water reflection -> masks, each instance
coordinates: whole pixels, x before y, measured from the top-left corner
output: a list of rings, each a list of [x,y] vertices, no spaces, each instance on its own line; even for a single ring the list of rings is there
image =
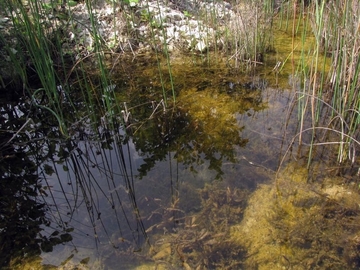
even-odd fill
[[[124,268],[152,261],[162,260],[169,250],[169,241],[162,246],[159,241],[159,235],[178,233],[178,252],[194,265],[206,260],[205,266],[226,265],[227,258],[235,258],[246,252],[234,243],[224,243],[220,241],[229,231],[229,226],[241,220],[246,196],[245,188],[253,188],[270,177],[275,166],[274,151],[281,143],[280,123],[275,121],[288,100],[277,97],[275,89],[245,89],[238,83],[230,88],[226,79],[213,79],[215,73],[209,72],[203,84],[192,87],[188,87],[179,92],[176,104],[163,110],[159,102],[149,102],[149,96],[139,95],[138,88],[135,92],[128,91],[126,110],[132,114],[124,128],[119,118],[113,119],[113,129],[109,129],[105,122],[93,123],[86,117],[71,129],[72,138],[62,140],[57,127],[34,123],[25,129],[20,129],[26,120],[23,113],[8,121],[4,121],[3,130],[21,130],[8,146],[13,154],[20,150],[14,145],[24,145],[21,149],[25,166],[28,159],[34,178],[33,200],[40,202],[38,228],[29,238],[43,240],[37,253],[45,263],[55,265],[68,264],[77,265],[86,264],[91,267],[116,269],[119,259]],[[279,105],[272,108],[267,104],[270,99],[279,101]],[[198,252],[199,256],[190,260],[189,249]],[[262,126],[268,119],[272,120],[271,128]],[[205,244],[208,248],[201,254],[201,249]],[[119,101],[123,97],[119,88]],[[5,127],[11,123],[17,126]],[[227,252],[230,246],[234,252]]]
[[[125,255],[129,258],[144,247],[143,244],[149,240],[148,233],[170,232],[184,226],[186,214],[192,211],[199,211],[202,202],[196,192],[196,187],[204,187],[205,182],[209,183],[222,173],[222,162],[227,158],[234,161],[235,147],[243,147],[247,141],[240,138],[242,128],[238,127],[236,119],[229,114],[226,119],[227,127],[221,127],[223,119],[218,122],[219,128],[213,134],[202,127],[194,128],[194,121],[204,121],[200,118],[190,117],[189,110],[179,106],[170,110],[158,112],[145,122],[139,121],[141,128],[136,129],[136,121],[131,123],[132,132],[102,130],[98,137],[103,139],[95,141],[74,139],[58,143],[52,156],[42,165],[47,187],[51,193],[51,210],[57,214],[52,217],[59,222],[67,224],[76,224],[73,234],[73,243],[76,247],[80,246],[93,247],[76,260],[80,261],[84,257],[100,256],[111,259],[115,256]],[[51,140],[45,140],[46,148],[53,148]],[[91,245],[91,236],[94,236],[95,242]],[[221,129],[224,134],[217,134]],[[226,143],[221,143],[227,137]],[[102,254],[96,254],[100,249]]]
[[[8,102],[2,105],[0,119],[0,139],[1,143],[0,170],[0,201],[1,205],[0,212],[0,239],[1,244],[0,251],[0,267],[3,269],[8,267],[15,268],[23,264],[25,260],[37,258],[40,259],[41,252],[47,252],[52,251],[54,246],[63,243],[71,241],[72,238],[67,227],[63,227],[58,229],[50,228],[51,222],[47,215],[48,208],[44,202],[39,197],[39,192],[46,192],[42,189],[41,180],[38,174],[38,168],[36,162],[29,153],[29,142],[28,127],[33,122],[28,120],[23,112],[26,111],[25,105],[15,105]],[[48,234],[44,232],[44,226],[47,226]]]

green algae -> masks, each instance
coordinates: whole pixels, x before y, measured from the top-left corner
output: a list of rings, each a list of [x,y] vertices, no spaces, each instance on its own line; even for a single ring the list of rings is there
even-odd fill
[[[236,240],[246,248],[248,256],[245,261],[246,268],[253,269],[356,269],[359,265],[359,233],[360,211],[359,207],[360,195],[353,187],[344,185],[341,178],[324,178],[321,184],[308,183],[308,170],[291,163],[287,168],[280,172],[276,183],[261,185],[250,198],[244,214],[244,218],[240,224],[232,227],[232,238]]]

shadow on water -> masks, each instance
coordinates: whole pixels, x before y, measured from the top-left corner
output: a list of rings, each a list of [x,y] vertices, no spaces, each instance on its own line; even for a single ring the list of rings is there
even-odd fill
[[[116,97],[124,106],[125,126],[120,122],[111,130],[104,121],[95,126],[87,116],[79,123],[69,139],[61,139],[58,128],[26,114],[31,110],[31,103],[25,100],[15,105],[2,105],[1,116],[1,165],[2,175],[1,186],[2,220],[1,239],[2,265],[10,265],[15,269],[23,269],[25,265],[41,269],[45,265],[50,269],[61,266],[65,269],[120,269],[148,267],[198,269],[237,269],[245,265],[245,260],[256,248],[240,241],[234,229],[243,219],[250,194],[260,185],[273,179],[280,160],[283,145],[287,146],[297,129],[297,119],[288,115],[291,109],[292,91],[269,88],[264,78],[233,75],[232,70],[222,67],[207,68],[181,61],[172,68],[177,94],[176,104],[164,107],[162,88],[171,89],[165,67],[162,83],[148,58],[145,62],[119,64],[116,74]]]

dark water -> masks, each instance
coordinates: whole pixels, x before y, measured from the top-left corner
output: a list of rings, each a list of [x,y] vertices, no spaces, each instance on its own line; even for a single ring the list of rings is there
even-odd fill
[[[2,145],[1,160],[2,179],[1,184],[1,239],[2,265],[11,263],[12,268],[50,269],[61,266],[65,269],[149,269],[193,268],[206,269],[240,269],[247,255],[247,249],[229,240],[231,228],[241,222],[249,196],[260,184],[271,182],[292,137],[298,128],[297,116],[292,107],[293,93],[287,89],[270,87],[267,78],[234,75],[227,69],[207,69],[182,63],[173,69],[177,96],[175,105],[170,102],[165,110],[161,102],[161,91],[159,79],[151,66],[122,72],[115,91],[119,101],[124,102],[131,116],[126,129],[121,125],[111,130],[104,122],[95,129],[85,117],[69,139],[63,139],[58,128],[29,117],[29,107],[24,99],[20,103],[3,105],[1,112]]]

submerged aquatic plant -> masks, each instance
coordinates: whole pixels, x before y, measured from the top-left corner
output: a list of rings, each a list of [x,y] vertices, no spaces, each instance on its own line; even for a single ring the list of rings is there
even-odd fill
[[[171,266],[181,266],[187,269],[230,269],[242,266],[245,253],[245,249],[230,237],[230,229],[232,225],[237,223],[242,218],[242,214],[247,196],[245,191],[237,189],[224,188],[222,183],[218,182],[215,184],[207,185],[200,190],[201,200],[201,212],[190,215],[183,213],[183,218],[179,220],[178,226],[175,233],[169,232],[164,235],[153,235],[154,244],[150,250],[151,259],[158,265]],[[162,225],[162,222],[157,225]]]
[[[358,246],[360,212],[358,207],[359,193],[356,186],[345,184],[343,177],[335,177],[332,173],[324,176],[324,167],[331,170],[325,163],[329,160],[325,157],[321,162],[313,161],[314,170],[310,173],[306,166],[306,159],[303,163],[296,161],[292,162],[283,167],[278,173],[275,184],[263,185],[255,191],[249,201],[242,222],[232,228],[233,237],[246,246],[250,256],[245,257],[244,268],[251,268],[256,265],[263,269],[291,268],[300,269],[304,268],[359,269],[359,252],[355,251]],[[314,179],[320,178],[321,182],[309,182]]]

